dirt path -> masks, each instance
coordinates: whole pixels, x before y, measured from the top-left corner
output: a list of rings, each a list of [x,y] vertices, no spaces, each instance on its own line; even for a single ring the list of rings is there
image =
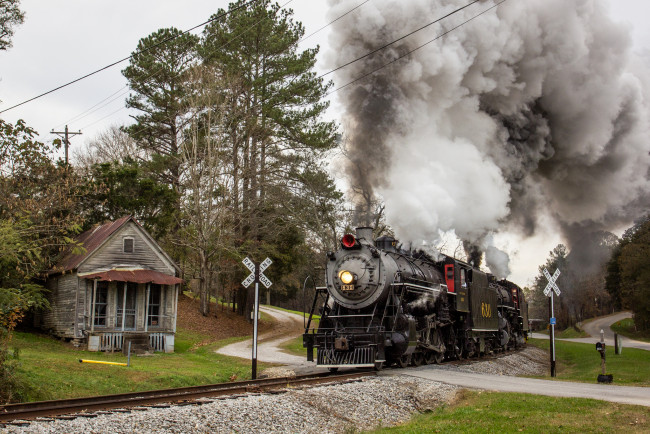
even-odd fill
[[[304,333],[303,322],[303,316],[268,307],[260,307],[260,310],[274,318],[276,322],[271,331],[260,335],[258,338],[258,350],[257,357],[258,361],[283,365],[294,371],[302,371],[306,369],[312,370],[316,365],[312,362],[306,362],[306,355],[303,357],[286,353],[281,349],[281,345],[288,341],[297,337]],[[217,353],[251,360],[252,356],[252,338],[247,340],[228,345],[217,350]]]

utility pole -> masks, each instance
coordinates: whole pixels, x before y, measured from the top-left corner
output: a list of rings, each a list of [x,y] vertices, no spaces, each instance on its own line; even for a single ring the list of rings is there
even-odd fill
[[[59,135],[59,137],[63,138],[63,140],[65,148],[65,164],[68,165],[69,157],[68,159],[69,151],[69,137],[71,136],[78,135],[82,135],[81,131],[75,132],[69,132],[68,127],[66,124],[64,132],[56,132],[52,129],[51,134],[55,134]]]

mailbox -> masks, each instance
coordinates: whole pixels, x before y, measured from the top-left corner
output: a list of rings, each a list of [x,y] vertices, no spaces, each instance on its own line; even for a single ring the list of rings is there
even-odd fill
[[[596,350],[600,352],[604,352],[606,347],[605,343],[601,342],[597,342],[596,345]]]

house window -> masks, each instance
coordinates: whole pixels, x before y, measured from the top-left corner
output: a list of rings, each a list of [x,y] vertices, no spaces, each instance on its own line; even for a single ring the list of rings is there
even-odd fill
[[[94,326],[106,326],[107,313],[108,281],[98,281],[97,284],[95,299]]]
[[[126,253],[133,253],[134,251],[134,239],[131,237],[127,237],[123,238],[123,252]]]
[[[155,327],[161,326],[160,308],[161,296],[161,285],[157,284],[151,284],[150,289],[148,315],[148,326]]]

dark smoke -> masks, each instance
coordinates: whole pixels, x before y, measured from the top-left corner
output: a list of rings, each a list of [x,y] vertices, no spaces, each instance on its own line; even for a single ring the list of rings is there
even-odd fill
[[[551,218],[561,229],[574,256],[590,261],[588,243],[580,242],[585,236],[628,224],[646,210],[650,197],[649,154],[650,120],[648,70],[631,52],[631,41],[627,28],[610,20],[604,0],[530,0],[506,3],[455,30],[448,35],[339,93],[346,109],[350,176],[358,190],[375,201],[378,194],[385,202],[387,219],[401,240],[436,240],[441,232],[452,231],[469,246],[481,246],[468,252],[475,258],[483,249],[488,266],[498,268],[502,278],[510,272],[503,254],[490,243],[490,234],[513,231],[528,237],[536,234],[541,220]],[[332,64],[340,65],[466,4],[465,0],[372,0],[348,20],[338,21],[332,35]],[[343,85],[485,10],[495,2],[485,0],[448,19],[338,72],[336,80]],[[333,17],[351,7],[350,1],[330,0]]]
[[[465,251],[467,258],[468,263],[476,267],[480,267],[482,261],[483,251],[480,246],[469,241],[463,241],[463,247]]]

